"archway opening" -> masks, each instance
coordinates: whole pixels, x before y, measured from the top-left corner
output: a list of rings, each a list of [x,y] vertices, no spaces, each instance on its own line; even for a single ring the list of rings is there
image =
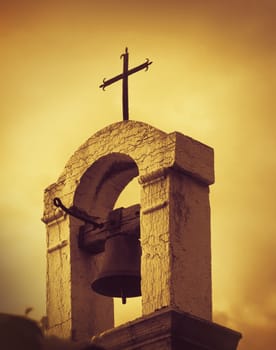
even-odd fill
[[[140,190],[137,178],[139,173],[137,165],[132,158],[127,155],[119,153],[111,153],[100,158],[91,165],[86,171],[82,177],[75,193],[74,200],[74,205],[84,210],[91,215],[106,218],[109,212],[117,208],[122,207],[126,208],[134,204],[140,204]],[[113,298],[114,312],[114,325],[117,326],[141,316],[142,311],[141,302],[141,297],[127,298],[127,303],[122,305],[121,298]],[[87,271],[90,270],[90,276],[86,276],[87,283],[91,284],[101,269],[104,257],[104,252],[93,256],[92,260],[88,260],[84,258],[87,264]],[[105,302],[99,294],[94,296],[101,303],[111,304],[105,296]]]

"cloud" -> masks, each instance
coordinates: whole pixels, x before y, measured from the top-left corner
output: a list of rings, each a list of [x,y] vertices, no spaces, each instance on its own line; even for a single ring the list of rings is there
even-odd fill
[[[121,90],[119,86],[104,94],[97,88],[105,74],[117,74],[122,65],[118,57],[128,42],[130,46],[131,64],[148,54],[154,63],[146,77],[137,75],[131,87],[131,111],[132,115],[169,132],[177,130],[214,146],[216,163],[216,183],[212,188],[214,295],[215,316],[218,321],[243,333],[242,349],[253,350],[276,347],[272,331],[275,326],[275,230],[275,138],[276,40],[275,30],[276,2],[271,0],[197,1],[81,1],[1,1],[1,31],[3,84],[1,90],[1,163],[2,167],[1,178],[2,210],[1,221],[2,257],[13,246],[12,254],[5,257],[5,264],[11,262],[8,274],[1,265],[1,273],[5,275],[5,297],[9,297],[9,286],[13,287],[12,297],[16,300],[15,290],[22,290],[20,283],[25,285],[20,306],[22,313],[26,304],[34,306],[27,296],[27,284],[21,268],[20,279],[18,257],[31,271],[35,252],[44,257],[44,247],[34,237],[44,242],[45,233],[41,222],[43,189],[58,177],[67,159],[82,142],[97,130],[120,118]],[[32,280],[44,284],[41,267],[34,272]]]
[[[242,338],[239,344],[238,350],[254,350],[273,349],[276,345],[276,335],[275,331],[276,327],[276,311],[270,319],[263,323],[262,315],[260,314],[252,315],[251,318],[247,316],[243,313],[244,309],[239,305],[236,310],[233,309],[227,313],[223,312],[214,312],[214,321],[217,323],[225,326],[242,333]]]

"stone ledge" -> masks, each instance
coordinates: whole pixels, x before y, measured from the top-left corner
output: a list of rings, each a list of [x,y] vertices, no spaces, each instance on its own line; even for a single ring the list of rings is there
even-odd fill
[[[208,185],[213,184],[215,180],[214,169],[214,149],[200,142],[178,132],[174,132],[170,134],[174,139],[175,144],[174,167],[196,178],[200,181]]]
[[[114,328],[92,338],[92,344],[103,346],[108,350],[130,350],[134,349],[149,350],[166,350],[235,350],[241,337],[241,334],[228,328],[221,326],[217,324],[171,308],[164,308],[149,315],[135,320],[118,327]]]

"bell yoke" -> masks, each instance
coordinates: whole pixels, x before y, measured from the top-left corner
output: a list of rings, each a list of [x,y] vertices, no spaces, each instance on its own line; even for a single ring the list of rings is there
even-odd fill
[[[70,215],[85,222],[80,228],[78,237],[79,241],[79,248],[89,254],[94,255],[104,252],[104,258],[100,272],[95,280],[91,283],[91,288],[97,293],[105,296],[122,298],[122,303],[125,304],[127,298],[141,296],[141,289],[140,285],[141,277],[140,267],[141,263],[140,228],[139,218],[140,210],[140,205],[137,204],[127,208],[120,208],[111,211],[105,220],[98,217],[91,216],[83,210],[73,206],[69,208],[65,207],[60,199],[56,197],[53,201],[54,205]]]

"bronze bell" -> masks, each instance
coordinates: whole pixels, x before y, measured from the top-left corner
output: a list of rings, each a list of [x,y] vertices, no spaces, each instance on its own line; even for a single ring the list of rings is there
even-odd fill
[[[140,242],[137,236],[133,234],[116,234],[108,238],[105,243],[104,259],[101,271],[97,277],[93,282],[91,286],[94,291],[100,294],[111,297],[122,297],[122,303],[125,304],[127,297],[135,297],[141,295],[141,289],[140,284],[141,276],[140,271],[141,249]]]

